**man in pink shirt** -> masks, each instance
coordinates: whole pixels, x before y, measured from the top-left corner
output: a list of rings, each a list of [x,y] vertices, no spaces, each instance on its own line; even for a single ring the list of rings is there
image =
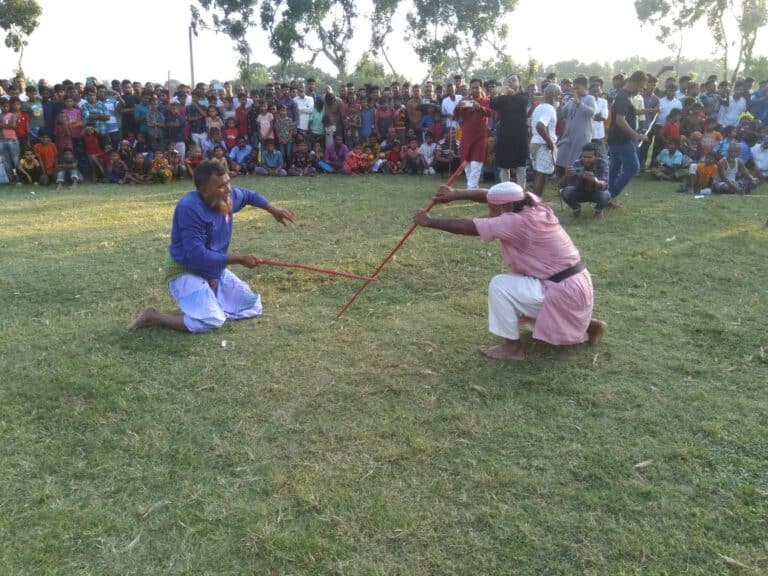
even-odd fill
[[[505,339],[504,344],[481,347],[481,352],[488,357],[501,360],[523,360],[525,356],[520,341],[520,324],[533,325],[533,337],[555,345],[575,344],[588,340],[593,346],[600,342],[606,330],[606,322],[592,319],[593,289],[590,276],[577,250],[550,207],[511,181],[494,185],[490,190],[478,189],[457,190],[441,185],[435,200],[445,204],[455,200],[468,200],[489,204],[490,217],[470,219],[435,219],[422,209],[414,217],[414,224],[458,234],[478,236],[485,242],[500,240],[503,259],[510,273],[495,276],[489,286],[489,331]]]

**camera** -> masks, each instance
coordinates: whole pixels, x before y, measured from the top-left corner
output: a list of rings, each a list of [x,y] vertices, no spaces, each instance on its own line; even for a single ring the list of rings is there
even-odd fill
[[[582,178],[585,172],[584,167],[573,167],[572,171],[573,175],[579,178]]]

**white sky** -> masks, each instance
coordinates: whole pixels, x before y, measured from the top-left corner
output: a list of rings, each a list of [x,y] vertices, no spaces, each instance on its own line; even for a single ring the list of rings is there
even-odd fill
[[[39,26],[32,36],[24,55],[23,66],[28,77],[56,82],[66,78],[76,81],[91,75],[103,80],[115,78],[145,81],[165,81],[170,70],[171,77],[188,83],[190,79],[188,37],[189,7],[191,0],[133,0],[128,3],[104,4],[102,0],[38,0],[44,11]],[[527,62],[529,48],[534,58],[549,64],[562,60],[577,59],[584,62],[609,61],[635,56],[653,59],[674,56],[656,41],[652,29],[639,27],[632,0],[604,0],[591,3],[577,3],[570,0],[519,0],[517,9],[507,18],[510,29],[508,51],[516,62]],[[236,56],[228,39],[210,32],[203,32],[194,40],[196,81],[223,80],[236,77]],[[389,55],[394,64],[408,62],[404,75],[412,80],[419,80],[425,72],[402,37],[404,7],[395,19],[395,30],[389,40]],[[704,29],[686,34],[684,57],[710,57],[712,44]],[[277,62],[267,47],[266,35],[259,29],[252,31],[249,39],[254,51],[251,61],[271,65]],[[0,43],[0,77],[10,76],[18,59],[17,55]],[[369,32],[360,32],[350,46],[357,54],[351,58],[351,68],[370,42]],[[768,28],[761,31],[756,48],[757,55],[768,55]],[[370,12],[370,2],[360,0],[360,12]],[[318,58],[317,65],[333,73],[337,72]]]

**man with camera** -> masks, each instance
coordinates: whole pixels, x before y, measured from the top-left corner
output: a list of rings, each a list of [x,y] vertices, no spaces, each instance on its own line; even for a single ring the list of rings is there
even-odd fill
[[[598,156],[597,147],[591,142],[583,145],[580,159],[575,161],[572,166],[567,167],[565,176],[560,183],[563,187],[560,193],[563,200],[572,210],[574,218],[581,214],[581,202],[590,202],[595,203],[594,218],[604,218],[604,209],[610,201],[610,194],[608,190],[609,170],[607,162]]]

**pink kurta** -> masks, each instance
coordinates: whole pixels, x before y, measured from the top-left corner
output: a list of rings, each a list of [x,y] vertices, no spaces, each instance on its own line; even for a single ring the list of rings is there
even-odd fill
[[[550,207],[537,201],[535,207],[527,207],[518,213],[505,213],[497,217],[473,219],[481,240],[485,242],[500,240],[503,260],[511,273],[537,278],[541,281],[545,296],[544,302],[537,317],[533,334],[534,338],[556,345],[576,344],[583,341],[592,315],[593,303],[593,289],[590,275],[586,269],[558,283],[548,281],[550,277],[577,264],[580,260],[579,252],[561,225]]]

